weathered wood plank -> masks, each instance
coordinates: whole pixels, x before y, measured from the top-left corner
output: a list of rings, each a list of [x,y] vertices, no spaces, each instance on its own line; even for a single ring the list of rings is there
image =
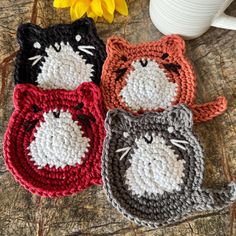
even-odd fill
[[[92,187],[75,196],[57,199],[47,199],[33,196],[21,187],[6,170],[3,159],[2,146],[0,148],[0,235],[132,235],[198,236],[213,235],[221,236],[236,235],[236,225],[234,221],[236,210],[226,208],[223,212],[207,213],[193,218],[179,225],[156,230],[152,230],[138,226],[125,220],[107,201],[101,187]],[[229,102],[229,108],[225,114],[208,123],[196,125],[195,129],[205,149],[206,163],[206,171],[204,184],[209,187],[214,187],[230,180],[236,176],[236,86],[235,78],[236,70],[236,32],[219,29],[211,28],[206,34],[197,39],[187,42],[187,53],[193,62],[198,75],[197,102],[204,102],[209,101],[220,95],[224,94]],[[149,41],[158,39],[162,36],[151,23],[148,13],[148,0],[129,0],[130,14],[127,18],[117,15],[115,22],[110,25],[102,21],[97,24],[99,33],[104,40],[112,34],[120,35],[133,42]],[[18,47],[15,37],[15,32],[19,23],[30,21],[32,13],[33,0],[21,0],[17,1],[7,0],[2,0],[0,8],[0,61],[7,57],[16,51]],[[10,63],[7,72],[8,76],[0,81],[1,100],[0,115],[0,142],[2,142],[4,132],[13,109],[12,100],[13,85],[12,80],[12,74],[14,63]],[[37,9],[37,15],[34,14],[37,23],[45,27],[51,24],[70,21],[68,10],[55,10],[52,6],[52,1],[38,0]],[[231,15],[236,15],[236,1],[230,7],[228,11]]]

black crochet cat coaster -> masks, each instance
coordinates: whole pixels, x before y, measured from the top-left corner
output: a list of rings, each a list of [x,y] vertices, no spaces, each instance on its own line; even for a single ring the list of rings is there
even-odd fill
[[[44,89],[55,89],[59,88],[69,90],[76,89],[79,84],[92,81],[99,85],[103,62],[104,62],[106,55],[105,46],[102,40],[98,37],[94,22],[91,18],[84,18],[74,22],[71,24],[59,24],[43,29],[36,25],[29,23],[20,25],[17,32],[17,38],[20,45],[20,50],[16,58],[16,65],[14,78],[16,84],[21,83],[30,83],[38,86]]]
[[[106,119],[106,124],[107,136],[105,140],[102,161],[102,172],[104,187],[106,193],[109,201],[126,217],[130,220],[142,225],[152,227],[157,227],[180,222],[192,214],[201,211],[208,210],[221,209],[236,199],[236,183],[232,182],[220,190],[211,190],[202,188],[202,184],[204,168],[203,153],[198,140],[194,135],[192,131],[192,114],[189,109],[182,105],[179,105],[168,109],[162,113],[149,112],[135,117],[124,111],[116,109],[109,112]]]

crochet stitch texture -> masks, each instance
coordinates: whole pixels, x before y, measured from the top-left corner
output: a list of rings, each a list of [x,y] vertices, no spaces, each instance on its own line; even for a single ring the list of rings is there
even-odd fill
[[[107,57],[104,63],[101,81],[101,88],[104,101],[107,110],[116,108],[120,108],[135,114],[139,114],[148,111],[161,111],[173,105],[181,104],[185,104],[190,107],[193,113],[193,118],[195,122],[207,121],[221,114],[226,110],[227,104],[225,97],[221,96],[214,101],[203,104],[195,104],[196,82],[196,76],[192,67],[189,61],[185,56],[185,44],[182,38],[176,35],[164,36],[160,41],[137,44],[131,44],[119,37],[112,36],[108,39],[106,48],[107,52]]]
[[[20,25],[17,32],[17,38],[20,45],[20,50],[16,58],[15,76],[14,77],[16,84],[31,83],[45,89],[65,89],[69,90],[76,89],[77,86],[83,82],[88,82],[92,81],[98,85],[99,85],[103,63],[106,57],[105,46],[102,40],[98,37],[95,25],[93,20],[89,18],[84,18],[74,22],[71,24],[59,24],[43,29],[36,25],[29,23]]]
[[[104,123],[104,116],[100,90],[93,82],[88,82],[80,85],[76,90],[68,91],[60,89],[54,90],[43,90],[30,84],[17,85],[14,91],[14,103],[15,109],[11,117],[4,139],[4,150],[5,162],[9,170],[19,183],[31,192],[43,196],[53,197],[70,195],[78,192],[95,184],[101,184],[101,163],[102,145],[105,134]]]
[[[134,116],[125,111],[115,109],[108,112],[105,122],[107,135],[104,141],[104,146],[102,158],[102,174],[105,192],[109,200],[115,208],[119,210],[124,216],[138,224],[151,227],[157,227],[176,223],[182,221],[190,215],[197,212],[207,210],[221,209],[236,200],[236,183],[232,182],[220,190],[211,190],[203,188],[202,185],[204,166],[203,152],[198,140],[192,131],[193,124],[191,111],[185,105],[179,105],[167,109],[163,112],[147,112],[139,116]]]

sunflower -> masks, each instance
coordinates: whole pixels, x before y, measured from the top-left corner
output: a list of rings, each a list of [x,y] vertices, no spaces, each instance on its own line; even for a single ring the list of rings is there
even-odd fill
[[[104,17],[104,19],[110,23],[112,23],[114,18],[114,12],[116,11],[125,16],[129,15],[128,14],[128,9],[127,4],[125,0],[54,0],[53,5],[56,8],[65,8],[70,7],[70,12],[71,18],[73,21],[82,17],[86,14],[87,16],[92,18],[96,21],[98,17]]]

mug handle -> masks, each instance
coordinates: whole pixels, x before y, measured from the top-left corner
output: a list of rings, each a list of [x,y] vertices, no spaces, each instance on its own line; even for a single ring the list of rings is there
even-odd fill
[[[234,30],[236,30],[236,17],[234,17],[227,15],[224,13],[222,13],[222,14],[215,18],[211,25],[215,27],[227,29]]]

